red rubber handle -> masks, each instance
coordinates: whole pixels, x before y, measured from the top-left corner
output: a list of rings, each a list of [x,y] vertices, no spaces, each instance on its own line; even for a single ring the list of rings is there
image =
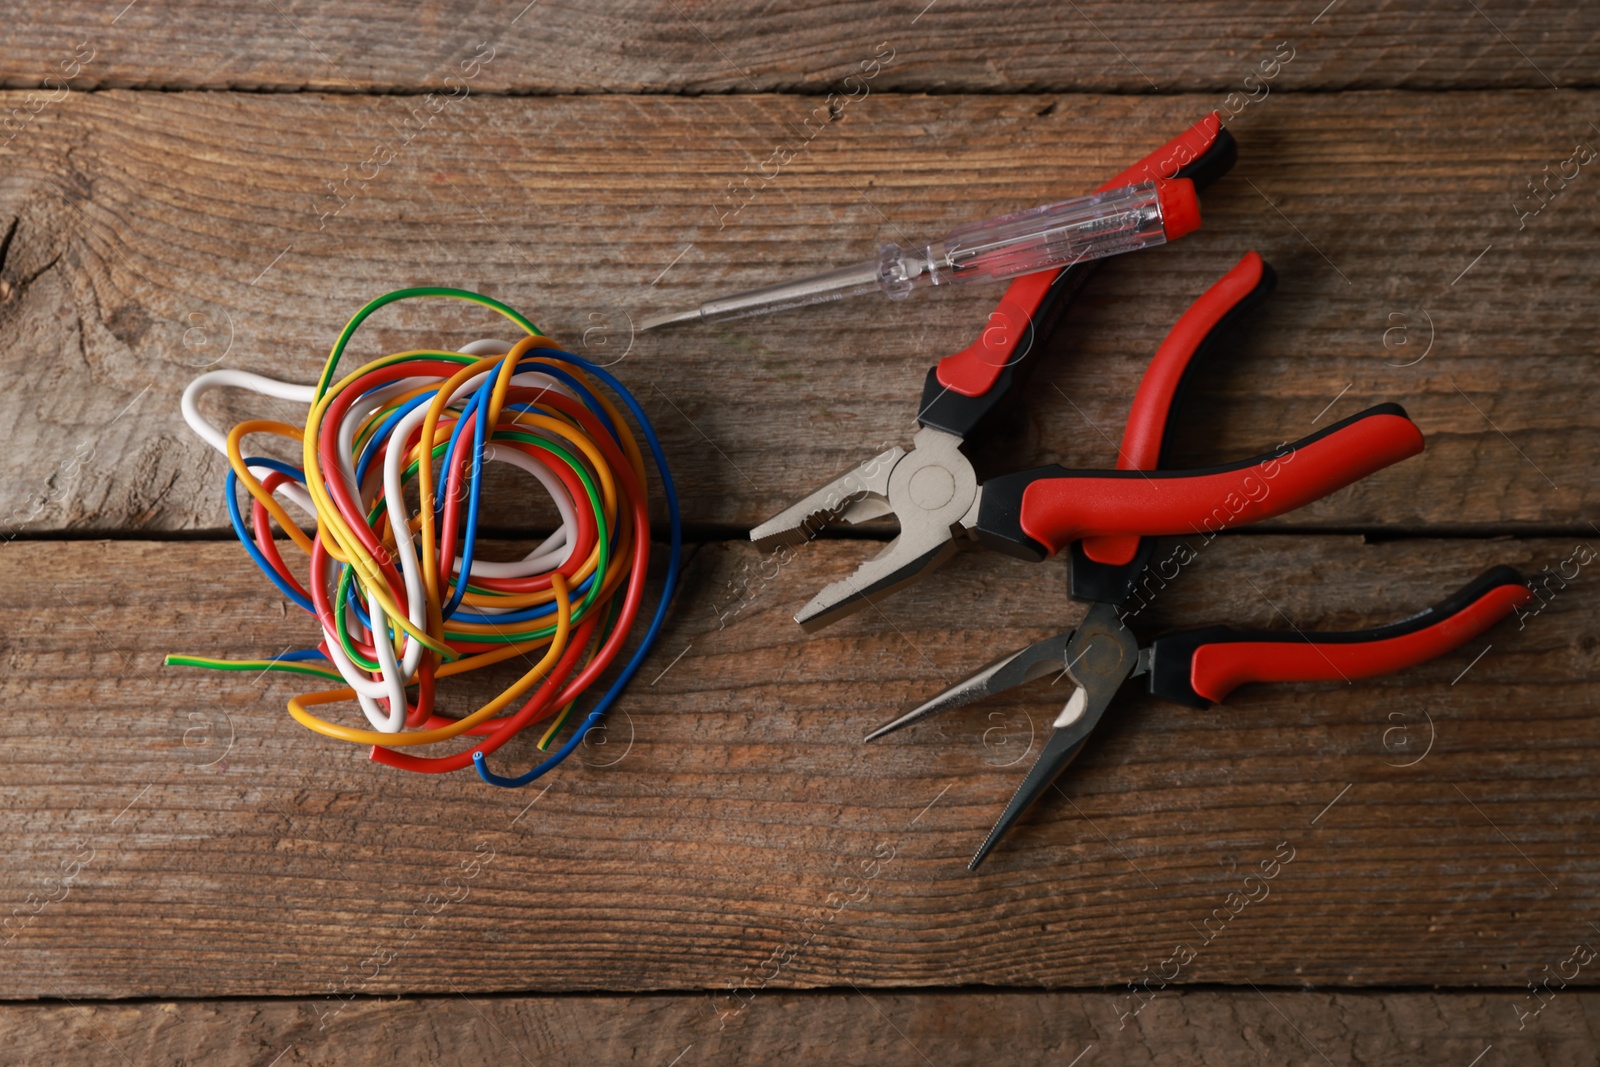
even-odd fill
[[[1078,470],[1050,467],[1001,476],[984,482],[975,533],[988,546],[1026,558],[1042,558],[1081,538],[1110,535],[1155,536],[1213,532],[1266,519],[1296,509],[1423,450],[1423,436],[1399,405],[1384,403],[1267,455],[1224,467],[1198,471],[1148,471]]]
[[[1236,687],[1252,682],[1346,681],[1394,672],[1443,655],[1479,635],[1533,598],[1525,581],[1513,568],[1496,566],[1440,604],[1400,622],[1370,630],[1339,633],[1305,633],[1297,631],[1241,632],[1224,626],[1166,635],[1151,643],[1150,692],[1168,699],[1199,707],[1224,700]]]
[[[1045,295],[1062,271],[1056,269],[1023,276],[1011,282],[979,338],[962,351],[941,360],[935,369],[940,386],[969,397],[982,396],[992,388],[1003,370],[1015,357],[1015,348],[1027,334],[1028,325],[1035,319]],[[1098,192],[1143,182],[1174,177],[1181,168],[1202,155],[1216,140],[1222,127],[1220,117],[1215,111],[1161,147],[1097,188]]]
[[[1251,251],[1189,307],[1169,332],[1152,359],[1135,394],[1118,457],[1118,470],[1156,470],[1174,399],[1194,356],[1223,319],[1256,291],[1266,276],[1266,266],[1258,253]],[[1102,537],[1085,540],[1082,550],[1090,560],[1109,565],[1125,565],[1134,559],[1140,542],[1138,537]]]

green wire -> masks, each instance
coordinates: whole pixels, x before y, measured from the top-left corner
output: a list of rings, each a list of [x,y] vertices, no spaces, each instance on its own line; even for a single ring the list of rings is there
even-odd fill
[[[347,615],[349,608],[348,598],[349,586],[353,573],[353,568],[340,564],[340,576],[336,591],[335,612],[336,629],[340,644],[349,658],[357,665],[368,671],[376,671],[380,669],[380,665],[364,657],[354,646],[348,630]],[[394,630],[392,626],[385,629],[392,640]]]
[[[355,314],[341,331],[331,351],[317,386],[313,402],[320,401],[328,388],[334,371],[346,347],[356,331],[369,316],[388,304],[412,297],[433,297],[458,299],[488,307],[514,322],[530,334],[544,336],[539,328],[515,310],[489,297],[466,290],[444,287],[413,287],[392,292],[372,300]],[[481,357],[466,357],[470,360]]]
[[[164,665],[189,666],[224,671],[251,671],[262,672],[270,670],[309,675],[324,678],[343,683],[343,677],[335,670],[310,666],[298,661],[260,660],[229,660],[185,654],[168,654],[164,659]]]

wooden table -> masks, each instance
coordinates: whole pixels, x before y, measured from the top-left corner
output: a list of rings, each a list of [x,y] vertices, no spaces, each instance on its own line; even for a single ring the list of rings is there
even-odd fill
[[[1159,8],[1123,1],[746,5],[722,1],[340,5],[61,0],[5,19],[0,170],[0,412],[4,676],[1,1040],[12,1064],[749,1063],[790,1056],[843,1064],[1591,1064],[1596,1062],[1600,777],[1596,343],[1600,10],[1555,2],[1404,6],[1215,0]],[[1205,197],[1205,229],[1173,246],[1106,265],[1052,338],[1029,403],[991,446],[1001,462],[1109,466],[1137,375],[1176,314],[1249,248],[1262,251],[1282,280],[1239,344],[1206,369],[1175,448],[1188,466],[1250,455],[1384,400],[1402,402],[1428,436],[1428,452],[1296,514],[1210,543],[1149,609],[1148,625],[1367,626],[1414,612],[1496,561],[1542,576],[1539,608],[1426,667],[1360,683],[1257,686],[1204,713],[1128,695],[1054,797],[974,877],[963,867],[1059,706],[1043,684],[866,749],[867,728],[1002,651],[1070,624],[1063,569],[967,552],[934,580],[808,639],[788,618],[813,590],[882,547],[879,526],[812,543],[781,567],[749,546],[744,531],[805,490],[908,433],[926,365],[970,342],[996,294],[964,293],[633,336],[628,317],[859,257],[865,247],[1086,190],[1214,107],[1239,138],[1239,165]],[[660,428],[685,498],[687,576],[663,637],[609,725],[541,788],[497,792],[469,776],[409,777],[303,731],[284,712],[294,681],[163,668],[169,650],[249,657],[307,644],[309,631],[231,541],[220,491],[225,463],[184,428],[177,397],[201,368],[227,365],[309,382],[346,315],[386,289],[428,283],[472,287],[508,301],[622,376]],[[362,353],[480,335],[482,319],[443,308],[383,317]],[[510,540],[549,524],[547,509],[520,491],[493,518]],[[1231,910],[1243,876],[1286,855],[1267,897]],[[227,396],[212,417],[302,417],[294,407]]]

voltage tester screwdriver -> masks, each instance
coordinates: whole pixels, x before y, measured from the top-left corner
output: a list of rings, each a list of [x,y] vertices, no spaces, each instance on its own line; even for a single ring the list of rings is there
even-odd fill
[[[715,322],[764,314],[876,292],[898,299],[924,287],[982,281],[998,281],[1162,244],[1194,230],[1201,223],[1198,202],[1191,180],[1175,179],[1144,182],[958,226],[936,242],[919,249],[884,244],[874,259],[798,281],[773,285],[707,301],[692,309],[644,318],[640,331],[681,322]]]

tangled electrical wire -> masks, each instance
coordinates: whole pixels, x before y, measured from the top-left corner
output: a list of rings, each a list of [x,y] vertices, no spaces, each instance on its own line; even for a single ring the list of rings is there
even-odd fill
[[[181,398],[190,428],[230,459],[225,494],[231,525],[252,559],[282,593],[317,619],[323,636],[318,646],[259,661],[169,654],[166,663],[226,670],[294,672],[344,683],[289,700],[295,720],[325,736],[370,746],[372,760],[409,771],[439,774],[473,764],[484,781],[503,787],[523,786],[565,760],[618,697],[655,642],[677,582],[682,528],[674,485],[656,433],[634,397],[606,370],[563,350],[511,307],[470,291],[431,287],[400,290],[369,302],[342,329],[316,386],[295,385],[241,371],[217,370],[193,380]],[[379,308],[408,298],[455,298],[491,308],[525,331],[514,344],[484,339],[455,352],[418,348],[377,359],[334,382],[334,371],[358,327]],[[496,775],[484,758],[526,728],[550,720],[537,746],[548,752],[584,692],[619,657],[644,600],[651,546],[645,461],[627,421],[597,382],[623,403],[643,433],[656,466],[670,517],[670,552],[661,596],[643,638],[611,684],[551,756],[519,776]],[[521,560],[500,562],[477,558],[484,468],[494,460],[531,474],[550,496],[562,522]],[[198,413],[201,395],[223,386],[310,405],[304,428],[261,418],[240,423],[225,435]],[[520,658],[533,664],[514,683],[481,707],[457,719],[440,714],[436,697],[440,680]],[[286,437],[301,444],[302,466],[243,453],[243,439],[259,433]],[[371,728],[329,721],[309,709],[354,700]],[[304,584],[282,558],[273,522],[310,560]],[[411,751],[467,736],[474,744],[440,756]],[[310,535],[291,518],[280,499],[316,519]],[[241,486],[249,494],[249,525],[241,508]]]

